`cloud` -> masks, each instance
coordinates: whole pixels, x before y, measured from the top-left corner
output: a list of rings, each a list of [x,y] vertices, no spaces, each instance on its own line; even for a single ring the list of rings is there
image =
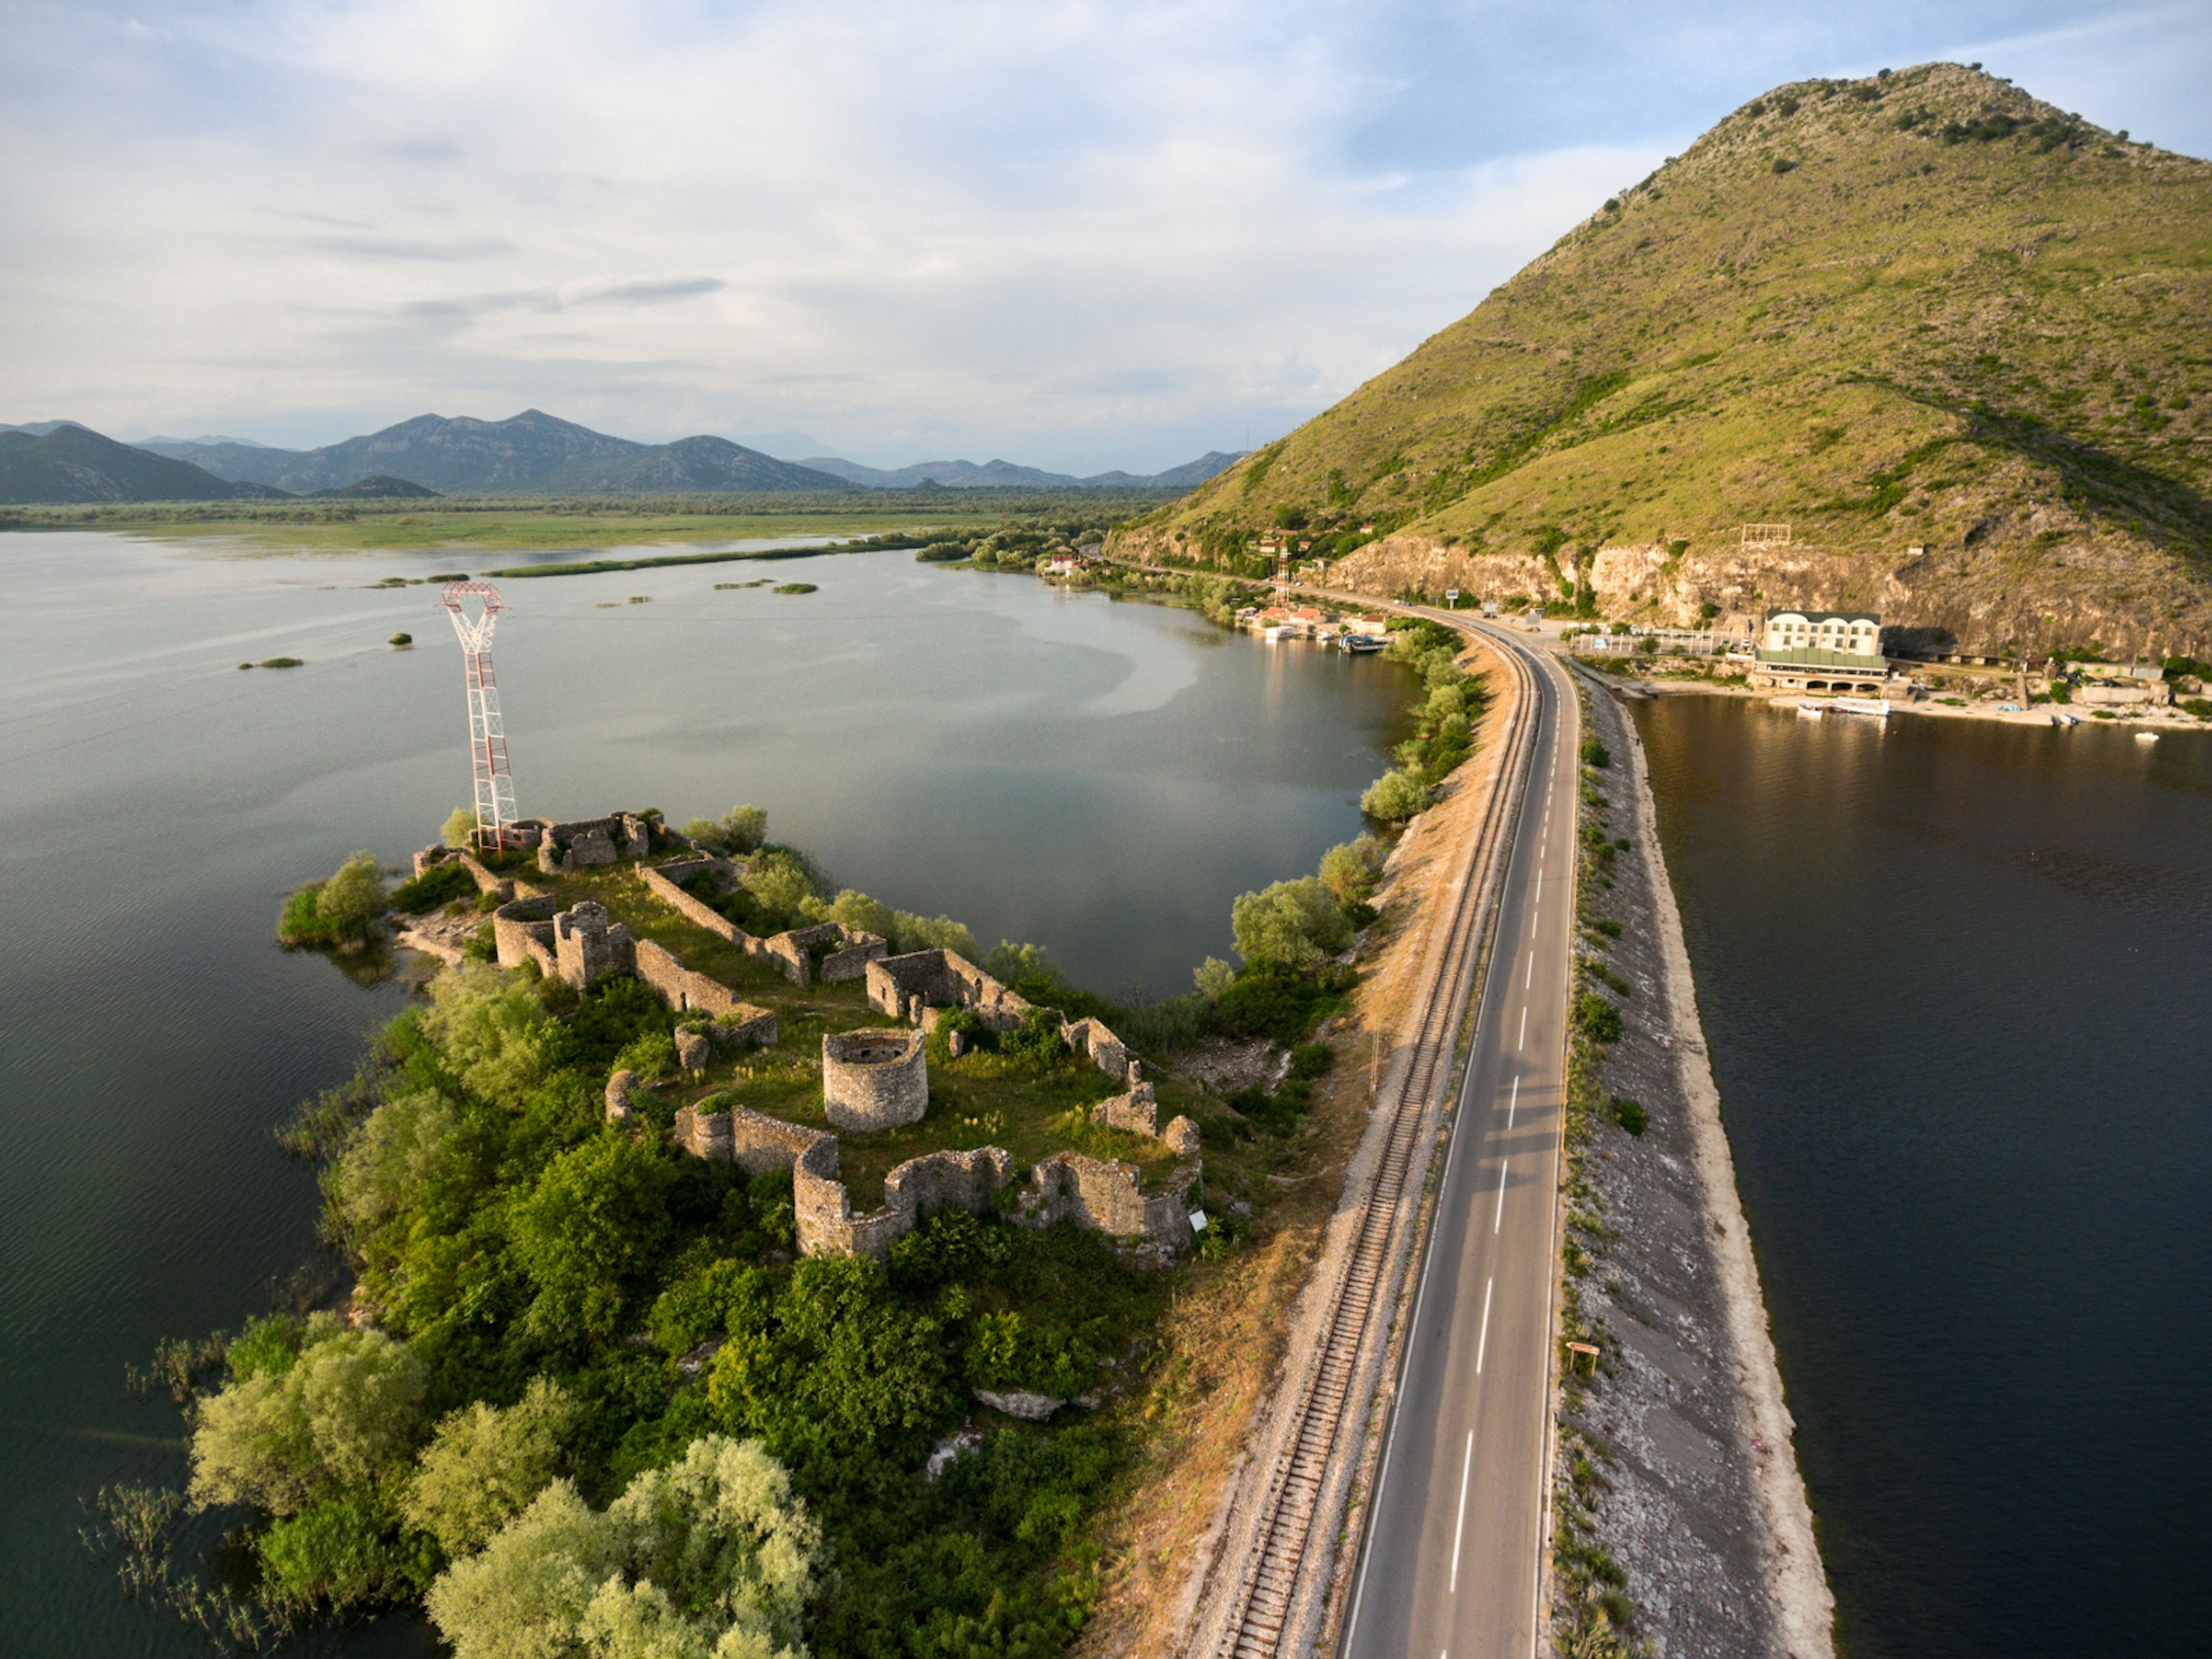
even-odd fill
[[[1359,9],[1300,0],[990,0],[951,7],[902,0],[610,7],[574,0],[174,1],[152,33],[90,0],[82,6],[1,9],[0,349],[20,404],[118,429],[238,429],[271,441],[324,442],[422,409],[500,415],[531,404],[630,436],[803,428],[866,460],[987,453],[1072,471],[1146,470],[1283,432],[1448,324],[1602,199],[1745,99],[1781,79],[1931,58],[1975,40],[1993,70],[2081,87],[2060,101],[2185,148],[2212,138],[2197,100],[2212,24],[2197,13],[1988,0],[1778,13],[1747,0],[1654,9],[1605,0],[1381,0]]]

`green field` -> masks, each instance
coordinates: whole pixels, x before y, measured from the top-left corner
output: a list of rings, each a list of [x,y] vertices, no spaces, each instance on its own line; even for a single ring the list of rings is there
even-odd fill
[[[338,553],[415,550],[543,550],[704,543],[807,536],[850,537],[981,529],[1017,519],[1074,514],[1117,519],[1158,507],[1173,496],[1160,491],[935,490],[697,497],[542,497],[415,501],[143,503],[16,507],[0,510],[0,530],[96,530],[164,538],[229,538],[246,551]]]

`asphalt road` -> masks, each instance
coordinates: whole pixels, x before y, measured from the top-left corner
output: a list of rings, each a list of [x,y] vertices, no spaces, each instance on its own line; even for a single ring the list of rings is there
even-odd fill
[[[1402,1368],[1341,1649],[1348,1659],[1521,1659],[1534,1653],[1539,1564],[1544,1543],[1550,1346],[1567,1006],[1571,962],[1579,713],[1567,673],[1550,650],[1522,647],[1534,665],[1539,707],[1528,788],[1501,899],[1497,935],[1402,1359]]]

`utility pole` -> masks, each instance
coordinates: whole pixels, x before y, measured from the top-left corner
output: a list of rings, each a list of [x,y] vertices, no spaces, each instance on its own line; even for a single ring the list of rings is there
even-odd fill
[[[439,606],[448,613],[463,648],[477,823],[476,838],[480,849],[501,850],[513,840],[509,830],[518,818],[490,650],[497,615],[506,608],[497,588],[487,581],[449,583],[443,591]],[[472,619],[467,615],[464,602],[472,598],[482,601],[482,611]]]

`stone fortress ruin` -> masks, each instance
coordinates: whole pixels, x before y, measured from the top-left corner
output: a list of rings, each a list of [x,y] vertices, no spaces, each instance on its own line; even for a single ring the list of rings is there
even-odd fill
[[[1042,1227],[1070,1223],[1107,1235],[1136,1261],[1164,1265],[1190,1248],[1193,1200],[1203,1175],[1197,1126],[1187,1116],[1158,1126],[1158,1103],[1139,1062],[1100,1020],[1060,1021],[1060,1041],[1127,1089],[1090,1109],[1091,1123],[1160,1142],[1176,1158],[1172,1172],[1148,1195],[1139,1164],[1064,1150],[1041,1159],[1021,1182],[1013,1156],[1000,1146],[933,1152],[901,1163],[884,1176],[881,1206],[856,1215],[840,1172],[836,1133],[768,1116],[717,1094],[676,1112],[672,1139],[690,1156],[737,1164],[751,1174],[791,1170],[799,1253],[887,1259],[892,1243],[939,1210],[999,1211],[1015,1224]],[[557,874],[649,857],[655,832],[686,850],[636,872],[645,890],[684,918],[799,987],[864,979],[869,1006],[895,1024],[824,1035],[822,1053],[823,1113],[833,1129],[861,1134],[921,1122],[929,1106],[927,1040],[953,1010],[966,1010],[982,1029],[1007,1034],[1030,1025],[1036,1007],[955,951],[934,949],[890,957],[885,939],[833,922],[757,939],[685,889],[706,872],[726,889],[740,874],[734,860],[704,853],[639,813],[567,823],[525,819],[519,826],[543,873]],[[586,898],[562,909],[557,898],[493,872],[468,853],[433,846],[415,855],[416,874],[456,859],[499,904],[491,915],[495,963],[505,971],[534,963],[541,974],[581,989],[614,973],[631,973],[686,1020],[676,1034],[679,1062],[688,1073],[702,1070],[715,1052],[777,1043],[777,1018],[612,918],[601,902]],[[608,1079],[605,1116],[619,1125],[637,1122],[637,1075],[623,1069]],[[949,1031],[946,1047],[957,1058],[966,1033]]]

